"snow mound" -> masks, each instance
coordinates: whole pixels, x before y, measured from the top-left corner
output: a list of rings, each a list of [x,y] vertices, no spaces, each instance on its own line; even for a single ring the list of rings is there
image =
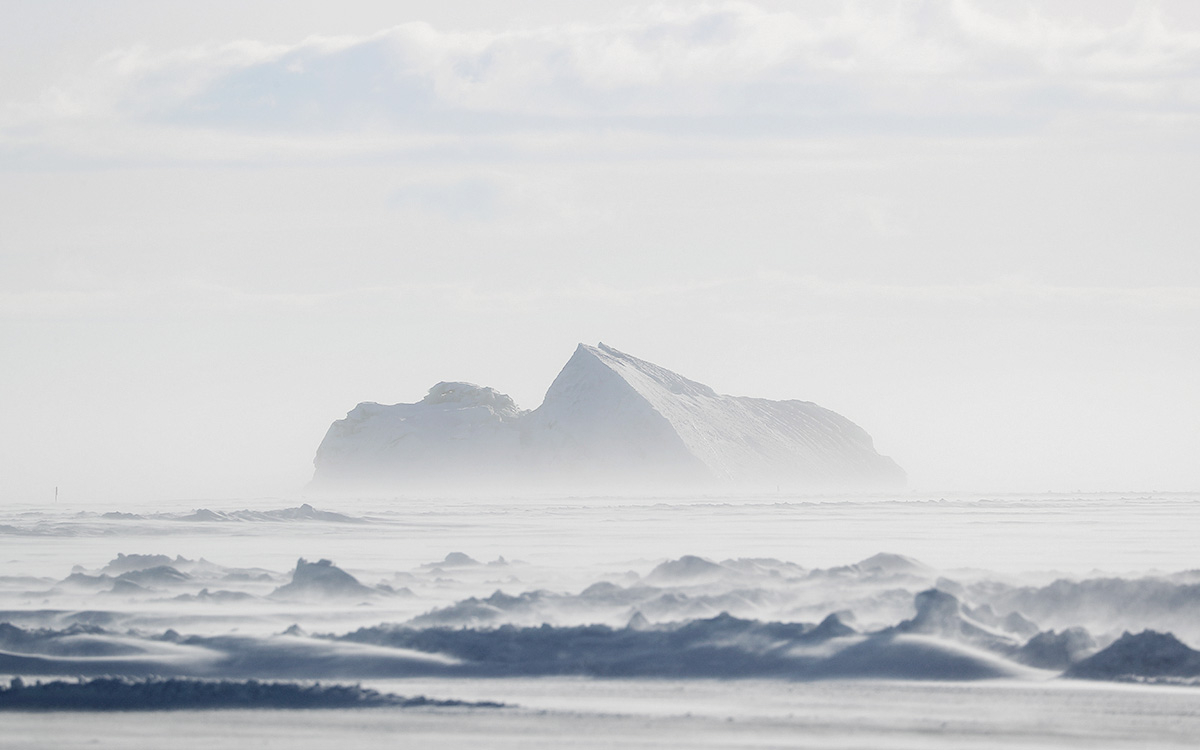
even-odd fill
[[[362,520],[338,513],[318,510],[306,503],[298,507],[263,512],[255,515],[252,511],[240,511],[230,514],[236,518],[251,520],[274,520],[286,521],[301,520],[310,520],[345,523],[361,523]]]
[[[219,604],[252,601],[258,598],[253,595],[245,592],[226,590],[211,591],[207,588],[203,588],[196,594],[182,594],[173,598],[174,601],[189,602],[197,602]]]
[[[930,568],[924,564],[910,557],[893,553],[878,553],[857,563],[856,567],[862,572],[870,575],[881,576],[914,575],[929,575]]]
[[[481,563],[463,552],[449,552],[442,561],[431,563],[426,563],[423,567],[432,569],[433,568],[473,567],[481,565]]]
[[[857,633],[855,629],[844,622],[841,616],[837,613],[831,613],[812,630],[805,634],[807,639],[821,641],[853,635]]]
[[[1200,638],[1196,625],[1200,620],[1200,583],[1189,582],[1185,576],[1182,581],[1159,576],[1135,578],[1091,578],[1080,580],[1059,579],[1043,587],[1021,587],[998,593],[990,598],[998,611],[1015,610],[1048,627],[1061,628],[1084,624],[1098,631],[1119,632],[1126,629],[1136,633],[1146,629],[1175,632],[1190,638]]]
[[[1046,631],[1033,636],[1014,656],[1015,661],[1038,668],[1062,671],[1077,663],[1096,650],[1096,643],[1086,629],[1075,627],[1060,631]]]
[[[727,575],[732,572],[718,564],[694,555],[686,555],[678,559],[665,562],[655,567],[646,577],[647,582],[658,584],[683,584],[709,581]]]
[[[337,567],[328,559],[322,559],[315,563],[309,563],[304,558],[300,558],[294,571],[292,581],[285,585],[278,587],[270,596],[277,599],[332,598],[365,598],[373,596],[376,592],[362,584],[351,575]]]
[[[12,654],[72,657],[124,656],[141,652],[139,648],[99,627],[76,624],[62,630],[46,629],[23,629],[8,623],[0,623],[0,650]]]
[[[113,583],[111,588],[105,593],[113,595],[130,596],[140,596],[152,593],[152,589],[148,587],[128,579],[117,578]]]
[[[919,593],[913,598],[917,612],[914,618],[900,623],[891,630],[896,633],[930,635],[943,639],[964,643],[1002,653],[1016,649],[1016,642],[1012,637],[992,629],[968,616],[964,611],[960,601],[953,595],[937,589],[930,589]]]
[[[815,670],[816,676],[843,678],[875,678],[921,680],[971,680],[1019,677],[1024,673],[1020,667],[994,654],[963,644],[927,636],[891,634],[882,634],[873,636],[840,651],[819,665]]]
[[[318,510],[306,503],[298,507],[264,511],[243,510],[226,512],[207,509],[198,509],[187,515],[158,514],[154,517],[170,520],[194,522],[276,522],[299,521],[318,521],[342,523],[365,523],[364,519],[353,517],[338,513]]]
[[[168,586],[188,581],[192,577],[169,565],[159,565],[161,566],[132,570],[117,576],[117,581],[127,581],[143,586]]]
[[[566,486],[726,485],[797,488],[902,485],[905,473],[890,459],[875,452],[870,435],[846,418],[812,403],[720,395],[707,386],[602,344],[595,347],[580,344],[550,387],[541,406],[531,412],[519,410],[511,398],[492,389],[461,382],[439,382],[420,403],[389,405],[362,403],[330,427],[315,456],[315,489],[353,489],[509,483]]]
[[[1193,650],[1170,633],[1162,633],[1151,630],[1146,630],[1135,635],[1127,632],[1111,645],[1090,657],[1079,662],[1066,671],[1065,675],[1071,677],[1113,680],[1148,678],[1200,678],[1200,651]]]
[[[106,574],[95,576],[80,572],[73,572],[68,577],[57,583],[54,590],[61,591],[80,591],[105,589],[111,586],[114,578]]]
[[[15,677],[8,688],[0,687],[0,710],[41,710],[114,711],[225,709],[344,709],[348,708],[449,706],[458,707],[501,707],[498,703],[471,703],[454,700],[436,700],[420,696],[408,698],[379,692],[356,685],[311,685],[283,682],[275,682],[181,679],[150,679],[140,680],[107,677],[73,682],[57,681],[29,685]]]
[[[884,633],[860,635],[833,614],[819,625],[745,620],[724,613],[715,617],[654,626],[636,613],[622,629],[599,625],[567,627],[542,626],[475,629],[456,627],[419,628],[400,626],[364,628],[342,637],[346,641],[446,655],[459,660],[450,673],[468,676],[582,675],[604,677],[702,678],[707,679],[755,678],[810,679],[867,678],[965,680],[1020,676],[1028,671],[1004,659],[968,645],[925,636]]]
[[[160,554],[134,554],[126,555],[120,553],[102,569],[101,573],[112,575],[116,575],[158,567],[167,566],[176,566],[190,562],[184,558],[178,556],[173,559],[166,555]]]

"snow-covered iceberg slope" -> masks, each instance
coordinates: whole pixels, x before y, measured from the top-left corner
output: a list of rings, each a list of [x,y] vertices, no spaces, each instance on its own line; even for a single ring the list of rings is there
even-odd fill
[[[894,486],[904,483],[904,473],[891,459],[876,453],[870,436],[853,422],[815,404],[798,400],[778,401],[716,394],[711,388],[602,344],[596,347],[580,344],[547,392],[543,405],[530,412],[522,411],[504,394],[467,383],[438,383],[420,403],[387,406],[364,402],[331,426],[316,455],[315,489],[360,489],[481,484],[610,487],[672,484],[796,488]]]
[[[518,423],[526,413],[518,409],[511,398],[492,389],[461,382],[442,382],[434,386],[420,403],[383,405],[363,402],[330,427],[316,454],[314,486],[323,487],[384,488],[399,484],[425,484],[442,480],[455,483],[468,477],[482,481],[495,478],[513,479],[523,457]]]

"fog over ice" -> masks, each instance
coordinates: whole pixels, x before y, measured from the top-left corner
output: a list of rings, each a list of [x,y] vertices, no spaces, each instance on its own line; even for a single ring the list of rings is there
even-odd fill
[[[484,382],[528,406],[540,403],[564,354],[578,341],[611,341],[729,394],[814,401],[864,425],[921,490],[1117,491],[1195,489],[1198,334],[1195,105],[1196,7],[1184,1],[1075,3],[905,2],[709,5],[624,9],[608,2],[569,8],[528,0],[497,9],[479,2],[448,9],[358,1],[287,9],[270,1],[224,13],[166,12],[145,0],[116,0],[105,13],[24,2],[0,31],[0,229],[0,339],[7,354],[0,394],[9,429],[0,435],[0,454],[21,470],[0,472],[0,501],[50,502],[56,486],[73,501],[294,495],[311,478],[310,454],[328,426],[356,402],[413,403],[438,381]]]

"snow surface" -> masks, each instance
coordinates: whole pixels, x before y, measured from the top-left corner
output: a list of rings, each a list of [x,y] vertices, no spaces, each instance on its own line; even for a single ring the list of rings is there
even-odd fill
[[[135,713],[101,724],[73,712],[36,723],[20,711],[6,712],[1,746],[32,746],[195,747],[232,742],[294,748],[327,746],[334,737],[359,747],[393,746],[399,733],[416,746],[781,747],[1187,747],[1200,730],[1195,681],[1199,635],[1193,531],[1200,512],[1196,496],[982,498],[808,497],[755,495],[696,499],[573,497],[448,502],[434,497],[283,507],[269,502],[90,509],[0,509],[0,675],[20,675],[27,687],[46,679],[120,676],[129,710],[174,701],[173,708],[215,706],[244,694],[246,681],[289,681],[262,701],[291,701],[317,679],[337,702],[341,684],[441,700],[503,702],[511,709],[373,707],[371,711],[292,712],[294,720],[255,710],[253,725],[228,712],[194,721],[186,710],[156,721]],[[27,694],[26,708],[50,709],[74,688]],[[74,708],[105,700],[102,682],[86,683]],[[179,743],[180,722],[193,733]]]
[[[375,708],[368,710],[130,712],[117,717],[104,713],[5,712],[0,747],[143,750],[209,750],[215,747],[253,747],[274,750],[323,750],[332,747],[378,750],[413,747],[447,750],[519,750],[566,747],[583,750],[702,748],[710,750],[869,748],[876,750],[1012,750],[1193,748],[1200,729],[1195,690],[1068,682],[1028,684],[907,682],[868,680],[810,683],[765,681],[589,680],[566,678],[454,680],[423,678],[365,682],[364,688],[405,695],[452,696],[471,701],[504,701],[511,708]]]
[[[580,344],[551,386],[541,407],[522,413],[508,396],[467,383],[438,383],[420,403],[385,406],[364,402],[331,426],[316,455],[314,486],[323,489],[435,485],[439,487],[494,483],[503,486],[541,484],[564,487],[713,485],[759,487],[895,486],[903,483],[904,473],[892,460],[877,453],[869,434],[846,418],[809,402],[771,400],[720,395],[705,385],[602,344],[595,347]]]

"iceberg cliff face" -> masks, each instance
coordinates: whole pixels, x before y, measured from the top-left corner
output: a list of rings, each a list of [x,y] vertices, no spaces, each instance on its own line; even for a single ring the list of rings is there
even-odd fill
[[[551,475],[575,475],[588,480],[602,480],[619,476],[638,481],[684,480],[708,474],[702,459],[694,454],[670,417],[670,400],[657,393],[666,387],[658,383],[673,383],[677,391],[707,388],[652,364],[628,357],[606,347],[594,348],[581,344],[550,387],[542,405],[528,415],[522,426],[522,441],[537,469]],[[636,363],[643,367],[626,366]]]
[[[490,474],[511,475],[521,458],[519,420],[524,414],[509,397],[492,389],[461,382],[443,382],[434,386],[422,401],[412,404],[383,405],[363,402],[330,427],[313,460],[316,467],[314,482],[317,486],[367,489],[418,484],[423,486],[444,480],[452,483],[465,471],[485,480]]]
[[[510,398],[491,389],[464,383],[440,383],[418,404],[361,404],[331,427],[316,454],[316,487],[381,485],[412,486],[436,482],[452,486],[500,481],[573,487],[666,485],[813,488],[844,486],[895,486],[904,483],[904,473],[892,460],[875,452],[870,435],[844,417],[811,403],[718,395],[706,386],[602,344],[595,347],[580,345],[549,389],[542,405],[531,413],[519,410]]]

